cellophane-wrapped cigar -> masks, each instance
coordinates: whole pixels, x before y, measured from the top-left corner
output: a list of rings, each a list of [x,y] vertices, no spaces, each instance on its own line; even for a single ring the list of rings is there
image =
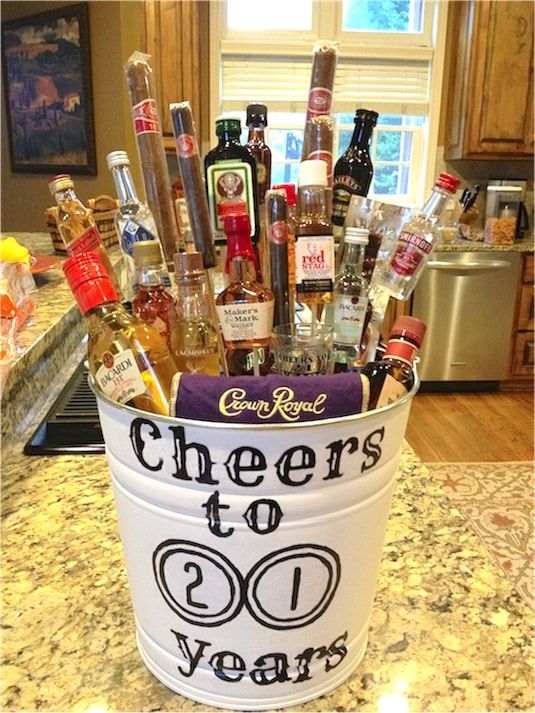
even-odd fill
[[[190,103],[186,101],[170,105],[177,157],[182,179],[183,188],[188,208],[188,212],[196,250],[203,255],[203,262],[205,269],[216,266],[216,256],[207,199],[203,181],[196,133]]]
[[[292,321],[291,303],[288,268],[288,227],[287,222],[288,214],[286,194],[284,190],[267,190],[266,195],[266,232],[269,262],[270,285],[275,296],[274,325],[286,324]]]
[[[305,125],[305,137],[303,147],[306,142],[307,127],[312,117],[322,115],[330,115],[332,106],[332,98],[338,52],[337,43],[320,40],[313,47],[313,59]],[[306,159],[303,153],[300,160]]]
[[[171,189],[158,110],[152,80],[152,70],[149,63],[150,55],[136,51],[128,59],[124,68],[132,109],[132,115],[147,202],[154,216],[168,269],[174,270],[173,256],[176,250],[176,245],[180,240],[177,228]]]
[[[305,127],[302,155],[302,160],[315,159],[324,160],[327,164],[327,170],[328,186],[332,188],[333,156],[333,145],[335,121],[333,117],[329,115],[320,115],[312,117]]]

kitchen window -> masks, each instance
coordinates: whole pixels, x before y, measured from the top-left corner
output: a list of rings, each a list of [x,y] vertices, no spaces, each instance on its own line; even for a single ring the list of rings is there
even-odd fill
[[[375,171],[370,194],[395,203],[414,205],[422,202],[434,177],[444,48],[446,4],[428,0],[270,0],[269,5],[254,9],[248,0],[226,0],[211,4],[212,81],[211,94],[211,124],[219,114],[239,115],[244,125],[246,104],[260,101],[268,106],[267,139],[273,154],[272,182],[297,181],[314,44],[319,38],[339,42],[339,52],[334,91],[333,110],[336,121],[334,160],[344,151],[352,135],[354,110],[363,107],[378,111],[380,116],[373,138],[372,155]]]

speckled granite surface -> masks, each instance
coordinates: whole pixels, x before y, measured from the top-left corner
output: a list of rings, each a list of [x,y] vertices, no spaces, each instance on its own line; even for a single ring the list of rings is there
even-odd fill
[[[532,237],[521,241],[517,241],[510,245],[488,245],[480,241],[472,241],[461,239],[457,239],[453,241],[449,242],[444,241],[439,243],[436,248],[436,252],[472,252],[476,251],[485,252],[514,252],[529,253],[534,251],[534,239]]]

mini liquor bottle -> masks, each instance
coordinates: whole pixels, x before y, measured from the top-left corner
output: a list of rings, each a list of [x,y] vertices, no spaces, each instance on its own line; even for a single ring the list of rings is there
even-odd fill
[[[270,188],[271,182],[271,168],[272,156],[271,151],[265,140],[265,129],[268,125],[267,118],[267,107],[262,104],[249,104],[246,110],[246,121],[248,128],[248,139],[246,145],[250,150],[256,161],[257,174],[258,196],[259,204],[263,204],[265,200],[265,193]]]
[[[419,213],[402,226],[394,248],[389,257],[382,266],[376,278],[374,274],[374,287],[386,289],[396,299],[405,300],[410,296],[428,259],[432,252],[439,237],[435,227],[448,200],[456,191],[460,183],[459,179],[447,173],[441,173],[436,181],[430,196]]]
[[[361,342],[364,328],[371,315],[371,307],[368,297],[368,284],[363,275],[363,268],[365,249],[368,242],[368,230],[358,228],[348,228],[345,233],[342,258],[339,271],[334,283],[333,300],[332,306],[334,333],[333,346],[335,366],[335,371],[343,371],[357,366],[360,362]]]
[[[203,260],[201,252],[175,253],[175,268],[174,277],[176,281],[178,298],[176,302],[177,322],[171,334],[171,350],[180,372],[199,373],[219,376],[221,359],[219,351],[218,326],[212,322],[206,278],[203,266]]]
[[[135,316],[151,325],[162,337],[170,347],[170,336],[176,324],[176,315],[174,299],[164,286],[164,269],[160,243],[154,240],[134,242],[133,249],[134,258],[136,269],[136,280],[138,288],[138,292],[132,303],[132,311]]]
[[[97,255],[93,253],[84,253],[70,257],[64,262],[63,269],[70,287],[87,322],[88,336],[88,357],[89,369],[99,390],[113,401],[154,413],[169,415],[169,399],[173,377],[177,370],[174,360],[164,340],[151,326],[129,314],[120,303],[106,271]]]
[[[368,377],[370,389],[369,410],[379,408],[400,399],[411,390],[415,382],[415,376],[413,366],[414,358],[423,341],[426,329],[426,325],[419,319],[409,316],[402,316],[397,318],[392,328],[386,349],[380,361],[370,362],[362,368],[361,373]]]
[[[257,282],[254,261],[251,256],[252,248],[249,234],[250,226],[248,214],[229,215],[225,220],[225,230],[227,238],[229,262],[229,286],[216,297],[216,307],[222,330],[226,353],[229,375],[265,375],[269,373],[269,345],[273,322],[274,310],[274,295],[269,289]]]
[[[355,127],[350,144],[335,164],[333,179],[333,193],[332,218],[337,234],[341,232],[352,195],[367,196],[373,175],[373,166],[369,151],[373,129],[376,125],[378,116],[376,112],[364,109],[357,109],[354,118]]]
[[[331,222],[327,210],[326,190],[327,182],[327,164],[320,160],[301,161],[298,188],[298,204],[296,220],[296,236],[295,251],[297,300],[308,305],[316,318],[320,319],[323,305],[331,301],[334,277],[334,242]]]
[[[90,209],[84,206],[75,193],[73,181],[68,174],[58,174],[48,182],[48,186],[58,205],[57,218],[57,228],[70,256],[91,251],[97,254],[106,270],[117,294],[122,295],[107,251]]]
[[[237,204],[242,204],[250,219],[250,235],[254,244],[258,242],[260,231],[258,203],[257,168],[255,159],[248,148],[240,144],[241,123],[239,119],[221,118],[216,121],[217,146],[208,152],[205,158],[205,168],[206,188],[211,219],[215,235],[216,244],[225,245],[224,216],[236,212]]]

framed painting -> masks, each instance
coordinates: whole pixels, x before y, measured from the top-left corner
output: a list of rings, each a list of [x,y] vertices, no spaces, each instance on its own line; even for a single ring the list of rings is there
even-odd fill
[[[43,173],[67,173],[96,175],[96,163],[91,82],[88,3],[82,3],[2,23],[2,62],[11,165],[12,172]]]

